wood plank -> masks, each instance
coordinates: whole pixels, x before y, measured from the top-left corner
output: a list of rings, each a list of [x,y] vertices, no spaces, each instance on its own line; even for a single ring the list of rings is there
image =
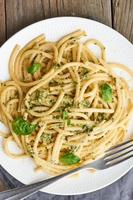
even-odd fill
[[[112,25],[111,16],[111,0],[98,0],[100,1],[94,0],[41,0],[10,0],[6,0],[6,13],[7,33],[7,37],[10,37],[11,35],[19,30],[24,27],[32,23],[40,20],[44,18],[46,18],[58,16],[80,16],[93,19],[104,23],[111,26]]]
[[[42,0],[43,7],[44,11],[44,17],[47,18],[59,16],[79,16],[88,18],[96,20],[106,24],[110,26],[112,26],[111,7],[111,0]]]
[[[126,37],[132,42],[133,42],[133,0],[112,0],[113,4],[112,3],[113,7],[113,17],[114,15],[113,21],[113,25],[114,29],[115,29],[121,33]]]
[[[7,29],[7,37],[9,37],[16,32],[26,26],[30,24],[43,19],[43,12],[41,0],[6,0],[6,11]]]
[[[5,4],[4,0],[0,0],[0,46],[6,39],[6,33],[5,18]]]

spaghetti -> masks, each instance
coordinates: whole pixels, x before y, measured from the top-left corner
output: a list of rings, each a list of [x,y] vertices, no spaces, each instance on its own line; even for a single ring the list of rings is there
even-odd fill
[[[9,71],[11,80],[1,83],[0,88],[0,120],[10,129],[8,134],[1,133],[4,138],[4,150],[7,155],[13,158],[21,158],[31,156],[37,165],[36,171],[40,169],[53,174],[59,174],[84,164],[92,161],[101,157],[108,148],[121,142],[126,138],[127,126],[133,108],[132,95],[133,93],[124,79],[115,75],[112,68],[120,68],[128,73],[133,78],[133,71],[120,64],[106,62],[106,50],[104,46],[101,42],[94,39],[89,40],[84,43],[80,43],[80,37],[87,35],[81,29],[67,35],[57,42],[50,42],[45,39],[43,35],[38,36],[21,49],[19,45],[14,48],[9,61]],[[9,150],[8,145],[13,140],[22,149],[23,153],[19,154],[14,154]],[[101,51],[101,57],[99,58],[93,53],[89,47],[92,44],[98,46]]]

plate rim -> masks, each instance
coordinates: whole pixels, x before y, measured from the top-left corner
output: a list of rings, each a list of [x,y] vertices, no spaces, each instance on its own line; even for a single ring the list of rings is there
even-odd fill
[[[126,37],[116,30],[108,25],[105,24],[101,22],[91,19],[85,18],[86,17],[71,16],[58,16],[56,17],[52,17],[47,19],[43,19],[41,20],[28,25],[16,32],[7,39],[0,47],[1,48],[14,37],[22,31],[36,24],[38,24],[44,21],[50,21],[63,18],[66,19],[68,18],[69,19],[71,18],[87,20],[88,22],[88,20],[92,22],[96,23],[100,25],[102,25],[112,30],[121,37],[129,43],[129,45],[133,46],[133,45]]]

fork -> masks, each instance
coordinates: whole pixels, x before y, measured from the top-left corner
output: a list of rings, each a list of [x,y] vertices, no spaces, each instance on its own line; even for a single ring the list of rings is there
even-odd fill
[[[3,191],[5,192],[0,192],[0,200],[20,200],[30,196],[38,191],[43,188],[57,181],[62,178],[66,177],[80,171],[90,168],[94,168],[98,170],[102,170],[113,166],[118,164],[132,157],[133,157],[133,140],[128,140],[128,141],[113,147],[106,151],[105,152],[104,156],[100,159],[97,160],[93,162],[79,167],[67,172],[57,176],[47,179],[37,183],[35,183],[17,188],[9,190]]]

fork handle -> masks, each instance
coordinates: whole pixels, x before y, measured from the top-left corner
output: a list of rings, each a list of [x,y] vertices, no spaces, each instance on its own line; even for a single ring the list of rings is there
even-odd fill
[[[81,170],[86,168],[86,166],[87,166],[88,169],[88,165],[87,165],[83,166],[82,166],[72,170],[60,175],[53,177],[49,179],[44,180],[40,182],[31,184],[30,185],[22,186],[22,187],[9,190],[3,191],[5,192],[0,192],[0,200],[18,200],[18,199],[20,200],[30,196],[38,191],[43,188],[54,182],[55,182],[64,177],[71,175],[76,172],[81,171]]]

